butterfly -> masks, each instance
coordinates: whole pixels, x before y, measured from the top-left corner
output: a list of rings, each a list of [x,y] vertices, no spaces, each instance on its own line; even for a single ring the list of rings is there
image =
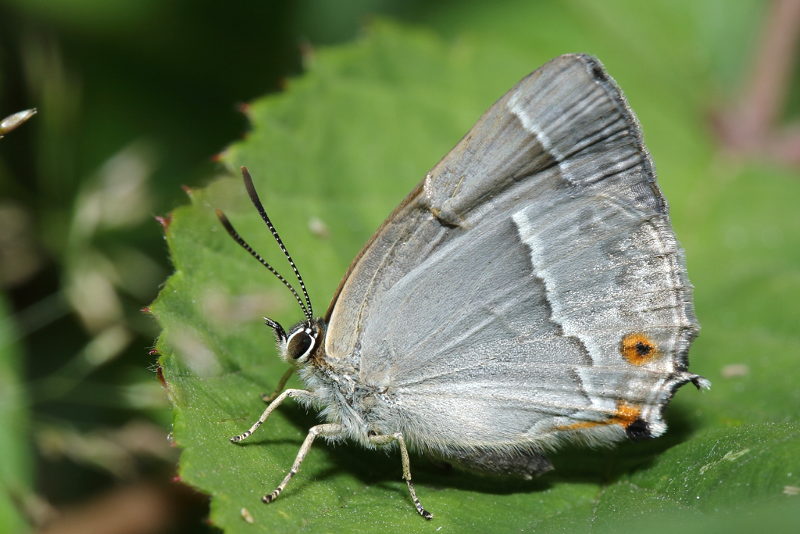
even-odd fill
[[[656,183],[651,159],[643,143],[640,126],[618,86],[595,57],[574,54],[557,57],[523,79],[486,111],[476,124],[389,216],[352,263],[323,317],[316,316],[303,279],[263,206],[247,169],[242,168],[247,193],[291,266],[300,291],[247,244],[221,210],[216,213],[230,235],[292,291],[304,318],[288,330],[269,318],[282,358],[292,364],[262,415],[247,431],[230,439],[237,443],[247,438],[289,397],[320,411],[326,422],[311,427],[287,475],[262,501],[274,502],[297,472],[316,437],[351,441],[368,448],[394,446],[399,449],[403,477],[417,512],[426,519],[433,517],[419,501],[412,481],[409,450],[421,451],[475,471],[529,478],[553,468],[544,454],[567,442],[594,445],[656,437],[667,431],[662,412],[678,387],[692,381],[700,390],[711,383],[688,370],[687,353],[698,331],[683,253],[671,228],[667,204]],[[293,371],[298,373],[306,389],[282,389]]]

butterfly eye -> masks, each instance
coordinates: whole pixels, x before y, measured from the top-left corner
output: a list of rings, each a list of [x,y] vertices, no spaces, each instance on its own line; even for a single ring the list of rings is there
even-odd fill
[[[287,342],[286,353],[289,359],[300,361],[305,361],[312,351],[315,345],[316,337],[311,329],[303,329],[291,335]]]

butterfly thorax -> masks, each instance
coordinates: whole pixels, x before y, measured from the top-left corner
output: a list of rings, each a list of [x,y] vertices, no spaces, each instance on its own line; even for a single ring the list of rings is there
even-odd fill
[[[314,396],[309,404],[320,411],[320,416],[328,422],[342,424],[345,430],[346,437],[370,447],[369,435],[376,432],[372,425],[374,407],[381,404],[382,393],[379,389],[360,382],[357,368],[339,361],[333,361],[323,355],[310,361],[299,369],[300,377]]]
[[[387,405],[387,388],[365,383],[360,376],[357,357],[333,358],[325,352],[325,322],[320,318],[311,323],[312,339],[317,334],[317,338],[302,342],[302,346],[310,344],[314,347],[294,362],[298,369],[298,374],[313,396],[305,403],[320,411],[320,417],[328,422],[344,425],[346,437],[370,447],[374,446],[369,440],[369,434],[384,433],[385,429],[376,427],[376,420],[381,419],[375,414]],[[295,326],[288,332],[305,332],[304,322]]]

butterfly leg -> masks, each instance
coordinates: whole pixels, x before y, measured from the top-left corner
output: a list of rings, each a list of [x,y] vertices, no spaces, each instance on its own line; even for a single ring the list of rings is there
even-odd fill
[[[402,433],[397,432],[393,434],[380,435],[370,436],[370,440],[373,444],[380,445],[384,445],[395,441],[398,443],[400,450],[403,474],[403,478],[406,483],[411,497],[416,509],[421,516],[428,520],[432,519],[433,515],[423,508],[416,494],[414,486],[411,479],[410,462],[408,451]]]
[[[336,424],[322,424],[311,427],[302,445],[290,470],[274,491],[262,497],[263,503],[269,503],[277,499],[288,483],[298,471],[305,457],[317,436],[333,436],[342,434],[343,430],[342,425]]]
[[[278,384],[271,394],[262,394],[261,397],[264,402],[268,404],[274,400],[283,390],[285,388],[286,384],[291,377],[295,370],[295,367],[290,367],[281,377]]]
[[[309,391],[297,389],[289,389],[278,395],[276,399],[271,403],[267,407],[257,421],[245,432],[229,439],[232,443],[237,443],[247,438],[266,421],[270,415],[286,398],[310,395]]]

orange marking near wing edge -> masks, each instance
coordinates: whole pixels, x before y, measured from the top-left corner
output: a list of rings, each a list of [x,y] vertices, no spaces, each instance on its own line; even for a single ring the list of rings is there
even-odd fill
[[[555,430],[564,431],[578,430],[591,428],[599,426],[618,424],[626,428],[640,418],[641,412],[641,408],[623,401],[617,401],[616,411],[610,417],[604,421],[584,421],[555,427]]]
[[[627,361],[634,365],[642,365],[652,360],[661,354],[654,342],[646,335],[642,333],[632,333],[624,336],[620,343],[620,352]]]

